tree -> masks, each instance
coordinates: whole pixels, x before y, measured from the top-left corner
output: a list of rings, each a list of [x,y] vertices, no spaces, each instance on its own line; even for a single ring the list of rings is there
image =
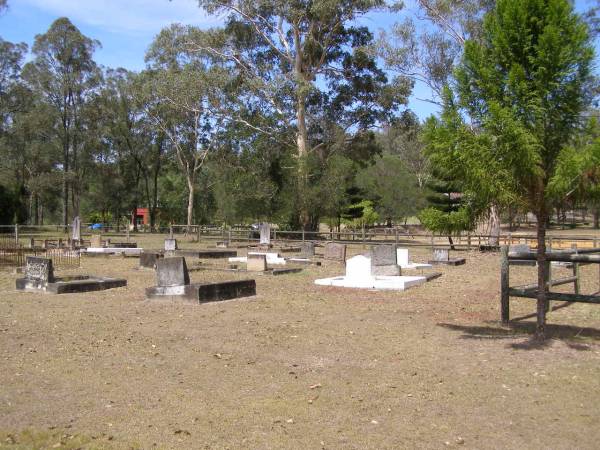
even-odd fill
[[[66,18],[59,18],[52,23],[48,31],[44,34],[36,36],[32,51],[34,59],[23,68],[23,77],[32,91],[44,98],[47,104],[51,105],[56,122],[57,137],[61,144],[62,196],[63,209],[62,220],[65,226],[70,222],[69,211],[69,199],[71,198],[74,215],[79,214],[79,202],[84,181],[85,158],[84,109],[94,88],[99,84],[100,74],[92,55],[100,43],[85,36]]]
[[[334,2],[327,0],[294,2],[233,0],[224,1],[200,0],[199,4],[211,14],[227,14],[227,23],[225,29],[204,33],[198,32],[192,47],[227,62],[245,85],[247,94],[239,97],[243,106],[238,106],[235,115],[242,121],[258,130],[273,134],[273,130],[263,128],[243,119],[245,113],[260,121],[263,111],[270,111],[267,115],[279,117],[280,126],[294,129],[294,142],[287,145],[294,145],[297,162],[297,205],[300,223],[305,229],[311,221],[309,187],[314,181],[309,158],[328,143],[311,137],[313,126],[318,120],[313,111],[328,111],[346,131],[353,130],[359,132],[372,126],[380,117],[393,113],[399,104],[405,101],[411,85],[403,81],[398,83],[401,87],[390,89],[385,74],[377,67],[375,58],[367,49],[373,37],[366,27],[356,26],[356,20],[374,8],[382,6],[384,2],[379,0],[347,0]]]
[[[494,10],[485,17],[481,41],[466,41],[462,62],[457,73],[457,103],[449,92],[445,94],[445,107],[441,120],[430,119],[428,123],[428,145],[435,159],[453,173],[459,175],[469,193],[488,204],[512,202],[527,205],[537,216],[537,254],[538,272],[537,313],[538,319],[536,336],[544,337],[545,322],[547,267],[545,240],[547,223],[552,200],[548,187],[556,173],[558,162],[581,122],[580,115],[590,100],[585,94],[591,80],[590,69],[594,53],[586,25],[567,0],[499,0]],[[465,115],[472,120],[465,124]]]
[[[223,130],[224,119],[215,112],[219,110],[229,77],[226,71],[217,66],[212,66],[203,58],[178,45],[181,34],[186,32],[181,26],[175,25],[160,32],[147,53],[147,61],[152,62],[152,70],[147,72],[147,88],[146,97],[158,99],[162,104],[156,108],[147,108],[146,112],[156,127],[162,131],[169,141],[178,165],[186,180],[188,194],[187,213],[187,230],[192,224],[196,182],[200,172],[209,154],[216,149],[217,136]]]

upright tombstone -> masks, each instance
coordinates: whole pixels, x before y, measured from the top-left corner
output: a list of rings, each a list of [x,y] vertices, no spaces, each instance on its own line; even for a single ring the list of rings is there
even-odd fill
[[[247,259],[247,271],[252,272],[263,272],[267,270],[267,255],[263,254],[255,254],[249,253]]]
[[[159,253],[149,253],[143,252],[140,254],[139,263],[139,267],[142,268],[148,268],[155,269],[157,260],[161,258],[163,255]]]
[[[81,237],[81,222],[79,216],[75,216],[72,223],[72,230],[71,237],[72,241],[77,242],[77,243],[80,241]]]
[[[95,234],[96,235],[92,235],[91,240],[90,247],[93,248],[101,248],[102,246],[102,242],[101,235]]]
[[[429,261],[429,264],[438,265],[449,265],[453,266],[462,265],[467,261],[463,258],[449,258],[449,250],[446,248],[433,248],[433,259]]]
[[[442,262],[448,261],[449,259],[449,250],[445,248],[434,248],[433,251],[433,261]]]
[[[371,263],[371,274],[375,276],[396,276],[400,275],[400,268],[397,264],[397,257],[396,246],[392,244],[393,245],[380,245],[372,246],[370,251]]]
[[[270,225],[269,223],[260,223],[259,225],[260,239],[260,245],[262,246],[264,245],[269,246],[271,242],[270,235],[271,230]]]
[[[124,279],[118,279],[99,277],[92,277],[84,275],[73,276],[66,278],[58,278],[54,276],[52,262],[50,258],[45,258],[28,256],[26,259],[25,278],[20,278],[16,280],[16,288],[19,290],[26,290],[52,293],[56,294],[85,292],[94,291],[126,286],[128,282]]]
[[[51,259],[47,258],[31,256],[26,256],[25,279],[36,282],[45,283],[54,282],[54,275],[52,261]]]
[[[35,248],[35,242],[34,238],[30,238],[29,243],[29,248],[31,249]]]
[[[189,276],[184,257],[169,257],[157,261],[156,265],[157,279],[157,285],[146,289],[146,298],[157,300],[162,299],[179,300],[192,303],[200,303],[256,295],[256,285],[255,280],[238,280],[218,283],[196,284],[190,284]]]
[[[346,260],[346,245],[337,243],[327,243],[325,246],[324,258],[330,260],[342,261],[342,262]]]
[[[509,252],[526,253],[532,252],[530,246],[526,244],[518,244],[514,245],[509,245]],[[538,263],[534,260],[510,260],[509,264],[512,265],[530,266],[534,266]]]
[[[189,285],[190,283],[189,275],[185,259],[184,257],[172,257],[170,258],[164,258],[156,262],[157,285],[162,287],[181,286]]]
[[[397,248],[397,262],[400,267],[405,267],[409,266],[410,263],[409,258],[409,249],[407,248]]]
[[[169,238],[164,240],[164,250],[169,252],[173,252],[177,250],[177,240],[173,238]]]
[[[315,254],[315,245],[313,242],[309,242],[305,241],[300,244],[300,251],[301,257],[308,258],[312,258]]]

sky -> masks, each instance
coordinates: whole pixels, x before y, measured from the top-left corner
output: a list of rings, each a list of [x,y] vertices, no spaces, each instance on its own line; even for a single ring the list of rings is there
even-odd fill
[[[144,68],[144,55],[155,35],[163,28],[172,23],[192,24],[206,29],[221,24],[221,18],[207,15],[196,5],[198,0],[8,0],[8,9],[0,17],[0,37],[11,42],[24,42],[31,46],[36,34],[43,34],[57,18],[66,16],[78,27],[83,34],[101,42],[102,46],[94,56],[97,63],[111,68],[122,67],[131,70],[140,70]],[[416,84],[408,106],[422,119],[437,111],[435,105],[418,99],[430,98],[430,92],[423,84]],[[361,20],[375,32],[381,29],[386,29],[402,17],[391,13],[373,13]],[[576,0],[576,8],[581,11],[586,9],[598,0]],[[410,11],[413,1],[405,2]]]

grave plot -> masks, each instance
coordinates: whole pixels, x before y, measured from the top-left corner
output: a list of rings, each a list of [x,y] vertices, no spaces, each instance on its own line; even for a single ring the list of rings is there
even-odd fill
[[[436,265],[445,265],[456,266],[465,264],[466,261],[465,258],[449,258],[449,250],[446,248],[433,248],[433,259],[429,261],[429,264]]]
[[[170,300],[181,301],[193,304],[231,299],[256,295],[256,280],[240,280],[201,284],[202,283],[191,284],[185,258],[181,257],[167,257],[156,262],[157,285],[146,289],[146,298],[152,300]]]
[[[56,294],[86,292],[102,290],[126,286],[128,282],[124,279],[110,278],[83,275],[66,277],[55,277],[53,269],[52,260],[48,258],[34,257],[27,257],[25,269],[25,277],[16,280],[16,289],[37,292],[44,292]]]
[[[297,267],[275,268],[270,268],[268,264],[285,265],[287,260],[274,253],[248,252],[248,257],[243,257],[229,258],[229,261],[233,263],[240,262],[246,264],[246,269],[238,269],[237,264],[230,264],[228,271],[247,272],[276,275],[281,275],[301,272],[303,268]]]
[[[405,290],[411,287],[420,285],[428,281],[427,277],[421,276],[401,276],[377,275],[383,265],[378,266],[373,266],[371,257],[362,255],[358,255],[351,258],[346,261],[346,275],[337,277],[320,279],[315,280],[315,284],[325,286],[330,286],[365,289],[388,290],[396,290],[400,291]],[[386,261],[380,260],[380,262],[388,262]]]

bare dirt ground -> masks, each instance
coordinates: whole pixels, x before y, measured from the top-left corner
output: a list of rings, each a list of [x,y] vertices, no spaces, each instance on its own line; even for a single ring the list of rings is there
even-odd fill
[[[82,258],[82,268],[70,272],[127,277],[128,287],[89,294],[44,295],[14,292],[14,274],[0,277],[0,448],[136,448],[381,449],[414,448],[599,448],[600,431],[600,305],[574,304],[549,313],[548,342],[537,346],[531,339],[534,318],[515,319],[510,327],[502,327],[499,320],[499,255],[465,251],[466,266],[440,268],[444,276],[423,286],[398,293],[318,287],[313,279],[344,273],[342,265],[331,262],[287,276],[256,275],[258,296],[197,306],[145,302],[143,289],[154,284],[154,272],[137,270],[137,258]],[[191,272],[192,282],[244,278],[248,275],[207,270]],[[512,299],[510,317],[517,318],[535,312],[533,300]],[[585,266],[582,292],[598,291],[598,266]],[[511,268],[511,285],[535,281],[535,268]],[[426,261],[428,249],[411,250],[414,260]],[[139,244],[158,248],[161,242],[138,239]],[[556,276],[569,273],[566,269],[555,269]],[[199,248],[199,244],[185,243],[187,248]]]

